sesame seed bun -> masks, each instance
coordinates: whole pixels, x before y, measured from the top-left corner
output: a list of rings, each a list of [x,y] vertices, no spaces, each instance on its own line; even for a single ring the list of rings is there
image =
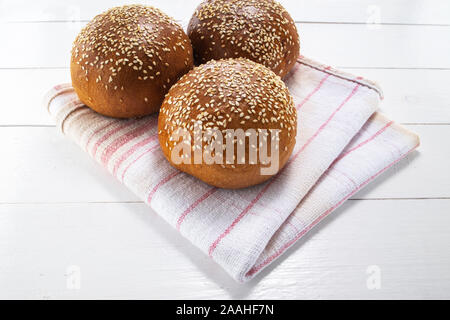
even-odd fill
[[[71,59],[71,74],[73,86],[81,101],[99,113],[108,116],[120,118],[138,117],[157,112],[168,90],[179,78],[193,67],[193,57],[191,44],[187,36],[179,25],[171,18],[159,10],[152,7],[140,5],[131,5],[113,8],[97,16],[84,27],[73,44]]]
[[[289,14],[278,2],[271,0],[205,0],[198,6],[189,23],[187,32],[194,49],[194,59],[197,64],[204,63],[212,59],[233,58],[242,57],[264,65],[283,78],[291,69],[299,56],[299,39],[295,23]]]
[[[195,68],[181,78],[170,90],[161,107],[158,123],[158,130],[160,145],[165,156],[172,165],[180,170],[190,174],[211,185],[223,188],[242,188],[258,184],[268,179],[279,171],[286,163],[294,147],[297,127],[297,115],[293,100],[286,86],[280,77],[262,65],[243,58],[234,59],[212,60]],[[177,164],[172,161],[172,152],[181,140],[173,139],[173,134],[180,128],[186,130],[192,140],[189,149],[194,151],[193,141],[194,137],[195,123],[201,122],[203,133],[210,129],[220,130],[225,140],[227,129],[241,129],[245,132],[249,129],[279,129],[278,150],[273,150],[269,146],[269,154],[273,151],[279,152],[279,165],[277,171],[270,175],[262,174],[260,168],[268,166],[261,164],[259,157],[256,163],[251,164],[249,160],[249,150],[250,144],[247,137],[242,141],[235,139],[233,148],[235,156],[238,144],[245,144],[245,163],[239,165],[237,157],[230,164],[224,160],[222,164],[208,164],[204,161],[200,164],[195,164],[192,158],[190,163],[181,163]],[[208,143],[203,143],[201,147],[203,152]],[[260,141],[259,139],[256,147],[259,153]],[[226,159],[225,150],[222,158]]]

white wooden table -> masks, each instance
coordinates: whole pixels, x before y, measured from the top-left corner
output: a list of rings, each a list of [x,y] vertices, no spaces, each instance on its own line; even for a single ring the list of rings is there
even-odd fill
[[[76,146],[59,134],[40,103],[45,92],[54,84],[69,81],[69,50],[75,35],[88,20],[105,9],[129,1],[55,0],[26,1],[0,0],[0,89],[1,95],[0,138],[1,145],[0,172],[0,298],[165,298],[186,299],[209,298],[268,299],[291,298],[450,298],[450,0],[288,0],[282,2],[298,23],[302,54],[331,65],[378,81],[385,93],[382,110],[392,118],[420,135],[422,144],[419,150],[356,195],[297,244],[277,262],[248,284],[236,284],[222,269],[184,239],[130,192],[117,182]],[[197,4],[196,0],[147,1],[180,20],[186,20]],[[374,277],[380,281],[373,286]]]

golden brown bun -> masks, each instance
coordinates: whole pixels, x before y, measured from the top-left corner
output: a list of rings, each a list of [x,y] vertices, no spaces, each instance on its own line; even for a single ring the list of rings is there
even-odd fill
[[[172,84],[193,67],[193,57],[191,44],[187,36],[179,25],[171,18],[159,10],[152,7],[139,5],[131,5],[113,8],[95,17],[80,33],[73,44],[71,60],[71,70],[72,84],[81,101],[94,110],[104,115],[120,118],[125,118],[142,116],[157,112],[165,96]]]
[[[180,170],[190,174],[211,185],[223,188],[241,188],[258,184],[270,178],[270,175],[262,175],[259,168],[264,167],[258,159],[257,164],[250,164],[248,160],[243,164],[237,164],[237,160],[230,164],[207,164],[194,164],[193,160],[188,164],[174,164],[171,160],[171,152],[177,142],[169,137],[180,128],[186,129],[193,140],[194,121],[201,121],[203,132],[210,128],[216,127],[226,137],[225,129],[279,129],[279,171],[285,165],[295,145],[297,122],[297,115],[293,100],[287,88],[281,78],[262,65],[245,59],[238,59],[214,60],[195,68],[181,78],[169,91],[161,107],[158,123],[158,129],[160,145],[165,156],[172,165]],[[249,158],[249,144],[247,141],[245,151],[245,158]],[[203,151],[206,144],[202,144]],[[223,158],[227,158],[224,151]]]
[[[215,59],[243,57],[264,65],[283,78],[291,69],[299,56],[299,39],[295,23],[287,11],[278,3],[272,0],[205,0],[198,6],[189,23],[187,32],[193,46],[195,63],[199,64]]]

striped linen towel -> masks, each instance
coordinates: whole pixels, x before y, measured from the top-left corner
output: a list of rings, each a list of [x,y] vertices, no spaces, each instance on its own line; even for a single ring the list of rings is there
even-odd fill
[[[121,120],[101,116],[82,104],[69,84],[56,86],[47,95],[45,105],[63,133],[68,136],[182,234],[218,263],[236,280],[242,282],[249,280],[278,257],[320,221],[360,189],[416,148],[419,143],[418,137],[376,112],[381,96],[381,90],[372,82],[338,71],[302,57],[285,80],[294,98],[298,111],[298,133],[296,146],[286,167],[276,176],[261,185],[239,190],[225,190],[212,187],[170,166],[160,150],[157,134],[157,116],[153,115],[139,119]]]

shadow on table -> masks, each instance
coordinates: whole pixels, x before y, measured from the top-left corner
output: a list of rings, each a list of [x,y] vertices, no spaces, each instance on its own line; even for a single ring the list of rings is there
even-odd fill
[[[275,269],[287,259],[293,252],[297,250],[307,241],[313,237],[318,232],[334,221],[337,217],[354,204],[354,201],[345,201],[343,205],[337,209],[325,219],[319,223],[319,228],[314,228],[297,241],[288,251],[258,274],[255,278],[248,282],[243,284],[237,282],[233,279],[216,263],[187,240],[177,231],[168,224],[160,217],[156,218],[162,222],[155,225],[155,218],[147,215],[142,215],[141,218],[153,229],[169,242],[181,249],[179,252],[189,260],[209,279],[214,282],[222,289],[227,292],[232,299],[244,299],[248,297],[257,286],[261,282]],[[362,197],[390,179],[391,175],[402,170],[418,157],[420,153],[415,151],[405,159],[391,168],[386,172],[369,184],[368,186],[357,193],[358,197]],[[209,296],[205,296],[206,299],[212,299],[215,297]]]
[[[286,253],[282,255],[262,271],[251,281],[256,283],[262,280],[289,257],[292,253],[300,248],[300,247],[324,228],[331,223],[355,203],[354,201],[346,201],[339,207],[317,225],[320,227],[314,227],[296,242],[292,247],[288,249]],[[354,195],[355,198],[362,198],[373,190],[377,188],[391,178],[392,175],[403,170],[420,155],[419,151],[415,150],[402,161],[398,163],[383,173],[373,181]]]

